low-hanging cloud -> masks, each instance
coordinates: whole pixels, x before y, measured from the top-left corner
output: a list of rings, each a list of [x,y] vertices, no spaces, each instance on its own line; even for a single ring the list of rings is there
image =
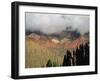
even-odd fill
[[[82,34],[83,34],[89,31],[89,15],[68,15],[54,14],[48,14],[34,13],[25,13],[26,20],[25,21],[26,31],[30,31],[32,32],[36,31],[40,31],[46,34],[49,34],[58,33],[64,30],[68,27],[71,27],[71,30],[76,30]]]

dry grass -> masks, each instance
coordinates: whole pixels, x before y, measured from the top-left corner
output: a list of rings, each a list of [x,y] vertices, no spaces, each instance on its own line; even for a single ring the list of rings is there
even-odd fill
[[[55,52],[52,50],[46,47],[39,45],[40,44],[33,41],[30,39],[26,39],[26,43],[25,46],[26,44],[25,49],[25,68],[41,67],[45,67],[47,63],[47,62],[49,59],[55,62],[60,65],[62,64],[63,60],[63,56],[58,56],[60,55],[56,53],[58,52]]]

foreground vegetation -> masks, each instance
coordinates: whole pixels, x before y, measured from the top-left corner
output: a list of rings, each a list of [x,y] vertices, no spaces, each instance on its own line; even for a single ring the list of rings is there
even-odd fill
[[[65,53],[65,50],[61,49],[60,50],[58,49],[49,48],[42,46],[30,39],[26,39],[25,54],[25,68],[41,67],[51,67],[66,66],[70,66],[85,65],[89,65],[89,43],[87,43],[83,45],[82,44],[77,48],[73,50],[67,50],[67,48]]]
[[[42,46],[37,43],[36,43],[30,39],[28,39],[26,40],[25,53],[25,66],[26,68],[41,67],[46,67],[47,65],[48,60],[51,60],[53,62],[54,66],[57,65],[58,66],[62,64],[63,62],[63,56],[59,56],[59,54],[55,54],[58,52],[55,52],[52,50]]]
[[[78,46],[80,47],[76,49],[77,50],[72,51],[72,53],[68,50],[67,49],[65,56],[64,54],[63,66],[74,66],[85,65],[89,65],[89,55],[90,57],[89,52],[89,43],[87,43],[83,45]]]

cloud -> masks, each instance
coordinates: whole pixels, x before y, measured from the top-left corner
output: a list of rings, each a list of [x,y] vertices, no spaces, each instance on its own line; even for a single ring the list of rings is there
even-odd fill
[[[33,32],[36,31],[40,31],[46,34],[49,34],[58,33],[64,30],[68,27],[72,27],[71,31],[72,30],[78,30],[81,34],[85,34],[84,33],[89,31],[89,16],[87,15],[68,15],[54,14],[48,14],[34,13],[25,13],[26,18],[25,22],[27,23],[25,23],[26,27],[26,31],[28,31],[28,30]]]

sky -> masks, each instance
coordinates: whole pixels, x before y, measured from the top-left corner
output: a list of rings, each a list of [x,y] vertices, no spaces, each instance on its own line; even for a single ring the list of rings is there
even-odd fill
[[[90,22],[89,17],[89,15],[84,15],[80,14],[82,15],[76,14],[57,14],[41,13],[34,13],[26,12],[25,15],[25,23],[26,31],[30,31],[32,32],[36,31],[40,31],[46,34],[60,33],[60,32],[64,30],[68,27],[71,27],[71,30],[76,30],[82,34],[87,33],[85,32],[89,32],[89,20]]]

